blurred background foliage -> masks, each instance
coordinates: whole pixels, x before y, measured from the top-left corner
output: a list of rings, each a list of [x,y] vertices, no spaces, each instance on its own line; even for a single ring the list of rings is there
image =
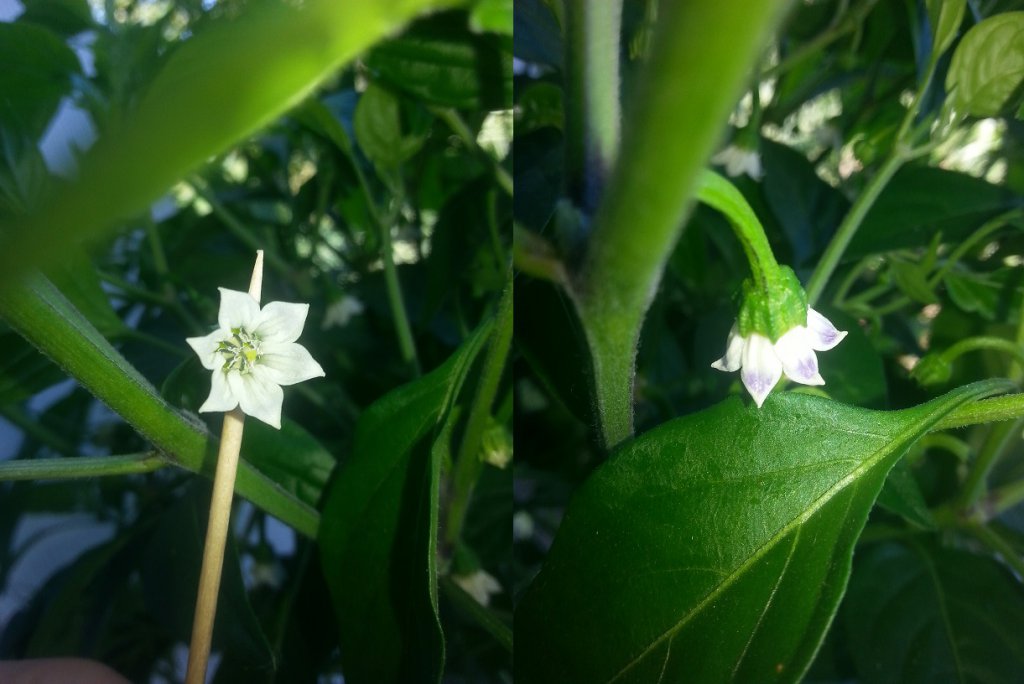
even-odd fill
[[[1024,145],[1019,38],[963,55],[979,69],[1010,70],[998,80],[1014,90],[992,111],[959,103],[961,119],[951,117],[948,72],[964,33],[990,16],[1019,19],[1024,3],[1013,0],[964,2],[795,1],[731,119],[726,141],[758,152],[763,174],[732,178],[765,226],[776,255],[807,282],[844,216],[896,149],[899,129],[934,53],[943,50],[910,132],[918,152],[897,171],[866,216],[817,306],[850,336],[820,360],[828,397],[859,407],[894,410],[919,404],[956,386],[991,376],[1024,381]],[[849,593],[806,680],[820,682],[942,681],[956,669],[965,681],[1017,681],[1024,663],[1019,647],[999,637],[1020,628],[1019,617],[994,606],[1024,606],[1024,519],[1021,514],[1024,423],[1018,420],[932,434],[916,444],[891,474],[856,552]],[[579,180],[565,176],[563,123],[564,55],[561,5],[543,0],[517,0],[515,7],[515,199],[517,286],[515,382],[517,448],[514,525],[517,598],[540,569],[572,494],[605,459],[592,406],[586,347],[572,304],[556,283],[579,262],[588,227],[560,219],[580,199],[571,192]],[[738,378],[709,367],[723,352],[747,262],[723,216],[698,205],[671,257],[641,335],[635,383],[637,433],[717,403],[730,393],[743,392]],[[625,0],[622,26],[623,100],[627,126],[631,99],[658,16],[657,0]],[[983,630],[975,608],[994,607]],[[964,13],[940,20],[940,12],[960,4]],[[966,573],[991,578],[983,591]]]
[[[418,18],[321,82],[319,88],[258,133],[213,154],[202,167],[176,181],[150,209],[108,227],[106,237],[81,243],[75,225],[57,225],[44,272],[56,288],[169,403],[168,426],[182,415],[214,444],[221,417],[194,413],[209,390],[209,378],[183,340],[211,329],[218,311],[217,286],[244,290],[257,248],[267,252],[263,299],[311,303],[302,342],[324,367],[327,378],[288,390],[281,433],[248,420],[243,458],[287,495],[318,510],[345,471],[348,489],[366,494],[378,517],[342,506],[320,518],[320,542],[298,533],[247,501],[237,503],[214,644],[217,682],[342,682],[398,681],[344,635],[360,631],[418,680],[505,681],[510,670],[511,394],[503,371],[501,293],[508,291],[511,208],[511,1],[481,0]],[[134,681],[180,681],[191,619],[210,484],[173,462],[9,326],[0,323],[0,657],[83,656],[102,660]],[[265,2],[236,0],[28,0],[0,4],[0,199],[3,248],[14,261],[18,232],[96,178],[76,178],[76,169],[92,167],[88,147],[126,130],[160,72],[209,32],[229,33]],[[405,457],[410,479],[383,498],[361,462]],[[137,473],[73,480],[84,460],[128,455]],[[360,594],[377,595],[394,624],[331,609]],[[175,96],[217,102],[218,95],[182,81],[165,99],[168,131],[174,128]],[[381,547],[397,560],[420,548],[406,567],[360,566],[353,559]],[[322,548],[338,528],[355,523],[363,533],[342,550]],[[14,468],[32,462],[54,466],[48,478],[15,481]],[[131,173],[143,178],[163,162],[143,144]],[[413,630],[425,620],[439,622],[443,640],[420,645]],[[235,77],[270,88],[278,74],[243,71]],[[153,150],[204,137],[198,128],[173,141],[152,139]],[[415,597],[398,584],[410,574],[417,580]],[[451,358],[459,373],[430,373]],[[409,412],[435,421],[409,426]],[[261,49],[280,50],[271,31]],[[434,396],[429,411],[413,401]],[[439,535],[440,547],[419,548]],[[367,413],[386,394],[387,405]]]

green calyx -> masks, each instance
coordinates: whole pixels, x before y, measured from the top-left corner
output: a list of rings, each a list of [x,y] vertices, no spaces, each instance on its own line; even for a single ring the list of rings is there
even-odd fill
[[[763,277],[757,282],[749,277],[743,284],[743,298],[738,318],[739,334],[745,338],[755,332],[766,337],[774,344],[782,335],[796,327],[806,325],[808,305],[806,294],[795,274],[789,267],[782,266],[763,272]]]

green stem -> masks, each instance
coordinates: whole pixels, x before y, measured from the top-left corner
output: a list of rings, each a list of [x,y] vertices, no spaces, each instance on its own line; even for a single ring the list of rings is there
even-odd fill
[[[636,351],[642,322],[660,281],[664,266],[679,236],[703,168],[767,38],[788,2],[779,0],[751,3],[743,0],[721,0],[717,2],[686,2],[663,4],[646,69],[631,106],[631,116],[595,219],[593,234],[570,293],[576,305],[590,351],[596,411],[603,443],[610,448],[632,435],[633,426],[633,384]]]
[[[931,428],[932,432],[948,429],[980,424],[1011,420],[1024,417],[1024,394],[1014,394],[982,400],[959,407],[939,421]]]
[[[849,12],[844,19],[834,22],[825,30],[807,42],[801,45],[777,64],[761,73],[761,80],[777,77],[787,72],[794,66],[846,35],[858,29],[872,9],[878,0],[866,0],[857,9]]]
[[[158,392],[44,276],[36,275],[28,278],[25,283],[0,290],[0,314],[13,329],[55,362],[86,389],[125,419],[173,463],[190,471],[210,476],[217,451],[217,440],[195,421],[186,419],[175,406],[170,405]],[[305,535],[315,538],[319,520],[317,511],[281,489],[279,485],[244,461],[240,466],[236,487],[239,494]]]
[[[762,289],[767,289],[767,282],[779,268],[762,225],[745,199],[732,183],[713,171],[705,170],[700,178],[697,193],[698,200],[725,214],[745,252],[755,281],[761,284]]]
[[[958,497],[958,503],[963,508],[968,508],[972,506],[986,493],[989,474],[1012,443],[1016,442],[1022,425],[1021,420],[1001,423],[992,427],[969,471],[961,491]]]
[[[394,260],[393,248],[390,225],[379,222],[380,254],[384,267],[385,282],[389,305],[394,322],[400,350],[403,360],[412,370],[417,378],[421,373],[421,369],[409,319]]]
[[[1024,479],[1020,479],[1004,485],[991,491],[984,501],[983,507],[986,512],[986,519],[995,518],[1024,502]]]
[[[152,452],[118,456],[96,457],[83,457],[16,460],[0,462],[0,481],[75,479],[144,473],[150,472],[171,465],[166,459]]]
[[[471,130],[456,110],[448,108],[431,108],[432,112],[446,123],[462,141],[468,149],[473,150],[481,157],[485,159],[490,166],[498,184],[509,197],[513,196],[514,184],[513,178],[500,162],[480,147]]]
[[[1017,550],[995,530],[988,525],[972,524],[966,528],[977,538],[1002,557],[1005,563],[1010,566],[1019,577],[1024,576],[1024,561]]]
[[[808,305],[814,306],[839,263],[843,254],[871,208],[883,190],[903,164],[921,155],[924,149],[914,147],[912,143],[922,129],[914,127],[921,102],[935,73],[938,56],[933,55],[911,103],[902,121],[890,154],[882,166],[857,198],[826,249],[807,286]]]
[[[1024,360],[1024,347],[1017,343],[1000,338],[980,336],[962,340],[956,343],[941,353],[942,358],[950,363],[960,356],[968,352],[984,350],[1001,351],[1010,354],[1018,361]]]
[[[599,203],[605,182],[612,168],[619,145],[621,120],[620,89],[620,43],[623,0],[566,0],[567,37],[567,84],[569,91],[566,101],[567,113],[567,163],[568,177],[578,183],[582,207],[586,215],[592,215]]]
[[[841,223],[809,280],[806,290],[809,306],[813,307],[822,293],[829,279],[837,267],[842,256],[869,211],[881,193],[904,162],[904,158],[896,148],[886,160],[855,201]]]
[[[448,511],[446,529],[446,541],[453,546],[459,541],[472,493],[483,466],[479,452],[503,371],[507,362],[513,328],[513,281],[509,272],[506,289],[499,303],[494,327],[477,389],[454,465],[453,482],[453,492]]]
[[[439,584],[441,589],[452,604],[486,631],[510,654],[513,649],[513,633],[509,626],[486,607],[482,605],[457,584],[449,575],[439,577]]]

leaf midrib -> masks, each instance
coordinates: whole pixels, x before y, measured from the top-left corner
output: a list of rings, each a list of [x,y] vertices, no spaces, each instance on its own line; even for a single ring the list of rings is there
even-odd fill
[[[929,412],[915,423],[915,429],[902,431],[905,436],[904,440],[894,441],[865,458],[860,464],[816,499],[799,515],[783,526],[699,602],[682,616],[678,621],[655,639],[639,654],[608,680],[606,684],[613,684],[643,660],[667,638],[671,638],[736,582],[758,561],[766,555],[793,530],[804,524],[837,495],[864,473],[870,470],[887,456],[898,449],[893,448],[894,444],[912,443],[926,431],[928,426],[936,422],[956,406],[978,396],[980,392],[956,398],[959,400],[945,403]]]

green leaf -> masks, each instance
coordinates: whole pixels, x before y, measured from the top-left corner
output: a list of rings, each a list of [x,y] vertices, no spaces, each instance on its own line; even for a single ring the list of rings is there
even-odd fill
[[[477,35],[467,30],[465,13],[455,12],[438,15],[418,22],[399,38],[379,44],[366,58],[367,65],[383,82],[430,104],[463,109],[505,109],[512,104],[512,58],[510,41],[494,35]]]
[[[64,36],[69,37],[93,27],[93,22],[88,0],[27,0],[24,4],[26,9],[18,18],[18,22],[30,22],[44,26]]]
[[[888,471],[907,448],[952,409],[1006,387],[1004,381],[989,381],[965,387],[918,407],[890,413],[858,409],[814,396],[774,393],[760,410],[733,398],[699,413],[671,421],[627,443],[587,480],[570,505],[546,562],[519,605],[516,616],[516,680],[532,682],[797,682],[808,666],[836,610],[848,577],[853,547]]]
[[[762,185],[765,199],[776,217],[792,248],[793,258],[792,267],[798,271],[815,256],[823,252],[849,206],[849,202],[837,191],[818,177],[813,166],[803,154],[789,147],[763,138],[760,145],[765,173]]]
[[[947,682],[989,684],[1019,682],[1024,666],[1024,649],[1019,638],[1024,632],[1024,590],[1006,569],[992,559],[962,551],[915,543],[908,546],[889,544],[873,547],[858,555],[844,609],[851,654],[864,684]]]
[[[890,269],[897,287],[907,296],[918,303],[927,304],[937,302],[937,296],[928,281],[928,274],[920,264],[895,259],[891,259],[890,264]]]
[[[913,473],[906,460],[899,460],[890,472],[878,497],[878,505],[900,516],[910,523],[922,529],[935,529],[935,522]]]
[[[356,139],[365,155],[379,168],[389,170],[395,169],[418,150],[424,141],[422,137],[404,137],[402,131],[400,105],[399,100],[385,88],[371,84],[361,96],[354,115],[354,128]]]
[[[442,424],[469,368],[488,336],[489,326],[484,326],[471,336],[443,365],[421,378],[390,392],[371,406],[358,420],[352,456],[341,466],[327,492],[319,540],[324,571],[339,620],[341,654],[345,679],[353,684],[438,681],[442,672],[444,645],[437,609],[436,553],[438,480],[444,435],[430,440]]]
[[[64,260],[50,268],[47,275],[57,288],[89,321],[105,337],[112,337],[124,331],[126,327],[114,311],[100,281],[91,259],[80,249],[72,249]]]
[[[946,89],[953,107],[969,115],[982,117],[999,115],[1006,108],[1019,106],[1011,97],[1019,97],[1021,87],[1024,83],[1024,12],[1006,12],[988,18],[975,25],[966,33],[954,53],[946,78]]]
[[[317,0],[297,3],[258,0],[207,22],[201,31],[172,51],[130,115],[111,125],[81,162],[79,180],[46,203],[45,209],[0,239],[0,287],[32,265],[56,259],[74,237],[91,238],[147,207],[179,179],[198,168],[210,158],[263,127],[295,105],[352,58],[423,10],[450,4],[458,0],[407,0],[382,3],[344,2]],[[0,92],[22,92],[18,89],[0,85]]]
[[[931,167],[914,166],[904,168],[895,175],[867,214],[861,227],[852,240],[843,258],[853,260],[872,254],[904,248],[928,246],[935,234],[941,232],[944,242],[956,242],[968,236],[988,219],[1005,210],[1024,205],[1024,200],[1007,189],[965,174]]]
[[[513,0],[477,0],[470,13],[470,28],[477,32],[493,32],[511,36],[513,31]]]
[[[952,43],[956,37],[966,9],[966,0],[927,0],[927,9],[933,36],[933,52],[932,59],[937,59]]]
[[[24,23],[0,23],[0,62],[4,67],[0,72],[0,92],[6,94],[0,102],[0,127],[23,132],[34,140],[41,134],[61,99],[70,87],[70,75],[79,70],[79,63],[73,51],[56,35],[43,27]]]
[[[152,386],[46,278],[37,275],[28,279],[26,284],[0,291],[0,315],[21,335],[102,401],[126,420],[158,449],[165,453],[178,465],[191,471],[211,474],[216,452],[216,441],[195,418],[189,418],[162,398]],[[318,523],[316,511],[282,490],[275,483],[243,461],[239,468],[236,490],[243,496],[304,534],[315,535]]]

